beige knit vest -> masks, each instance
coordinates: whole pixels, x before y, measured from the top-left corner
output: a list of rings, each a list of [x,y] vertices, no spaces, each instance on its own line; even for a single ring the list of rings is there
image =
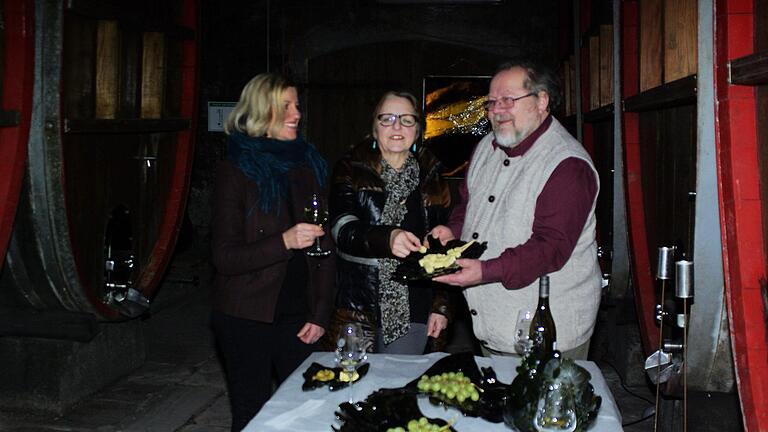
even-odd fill
[[[527,241],[531,235],[537,198],[554,170],[565,158],[576,157],[587,162],[598,177],[590,157],[580,144],[553,118],[552,124],[523,156],[509,158],[502,150],[495,150],[491,144],[493,137],[492,132],[481,140],[471,162],[467,177],[469,197],[461,238],[467,239],[477,232],[479,239],[489,242],[482,259],[497,258],[505,249],[515,247]],[[596,254],[594,201],[590,213],[572,254],[561,270],[550,274],[550,304],[557,331],[557,348],[564,351],[577,347],[589,339],[593,331],[601,294],[601,278]],[[528,286],[515,290],[508,290],[500,283],[490,283],[465,289],[464,293],[470,309],[474,310],[472,317],[475,335],[485,346],[498,351],[514,353],[514,330],[519,309],[535,310],[538,298],[538,280]],[[505,158],[510,160],[508,167],[503,164]]]

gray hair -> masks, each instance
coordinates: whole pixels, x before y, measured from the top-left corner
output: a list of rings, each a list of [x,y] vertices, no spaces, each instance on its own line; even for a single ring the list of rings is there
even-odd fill
[[[536,93],[543,91],[549,96],[549,102],[548,106],[549,112],[553,112],[560,106],[562,99],[560,80],[558,75],[554,73],[551,69],[542,63],[529,59],[513,59],[502,64],[498,67],[495,74],[518,67],[526,71],[527,77],[523,84],[529,92]]]

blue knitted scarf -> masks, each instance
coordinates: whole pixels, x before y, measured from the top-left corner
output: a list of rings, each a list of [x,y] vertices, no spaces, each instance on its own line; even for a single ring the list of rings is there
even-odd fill
[[[229,158],[245,175],[256,183],[259,189],[259,208],[265,213],[269,213],[274,207],[279,210],[281,201],[286,197],[288,189],[288,172],[298,167],[307,166],[312,170],[320,187],[324,186],[327,174],[327,163],[313,145],[305,141],[300,137],[294,140],[286,141],[263,137],[251,137],[243,133],[235,132],[229,136],[229,142],[228,146]]]

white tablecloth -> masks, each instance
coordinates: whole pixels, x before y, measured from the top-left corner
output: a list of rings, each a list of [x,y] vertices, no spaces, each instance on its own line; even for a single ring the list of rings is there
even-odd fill
[[[339,426],[334,414],[340,404],[349,398],[348,387],[331,393],[326,386],[305,392],[301,388],[304,381],[302,374],[313,361],[330,367],[334,366],[333,354],[329,352],[318,352],[312,354],[281,386],[243,431],[250,432],[282,431],[323,432],[331,431],[331,425]],[[421,356],[371,354],[368,358],[370,368],[366,376],[353,386],[353,396],[356,401],[361,400],[374,391],[383,388],[395,388],[403,386],[426,371],[434,362],[448,354],[435,353]],[[597,394],[603,397],[598,419],[589,432],[611,432],[622,431],[621,418],[613,397],[598,367],[592,362],[578,361],[579,365],[586,368],[592,376],[591,382]],[[483,431],[510,431],[503,423],[494,424],[480,418],[464,417],[457,409],[432,406],[425,397],[419,399],[419,408],[428,417],[439,417],[447,420],[455,419],[454,428],[460,432]],[[515,375],[519,359],[507,357],[475,358],[479,367],[492,366],[501,382],[510,383]]]

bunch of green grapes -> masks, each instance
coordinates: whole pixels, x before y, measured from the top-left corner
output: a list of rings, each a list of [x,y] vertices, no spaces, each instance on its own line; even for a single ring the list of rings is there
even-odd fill
[[[432,393],[450,400],[454,399],[461,403],[468,399],[475,401],[479,401],[479,395],[478,388],[461,372],[447,372],[440,375],[430,376],[422,375],[417,385],[419,391]]]
[[[407,429],[400,427],[390,428],[385,432],[441,432],[446,431],[450,429],[450,423],[442,426],[436,424],[430,423],[428,419],[422,416],[419,420],[410,420],[407,425]]]

